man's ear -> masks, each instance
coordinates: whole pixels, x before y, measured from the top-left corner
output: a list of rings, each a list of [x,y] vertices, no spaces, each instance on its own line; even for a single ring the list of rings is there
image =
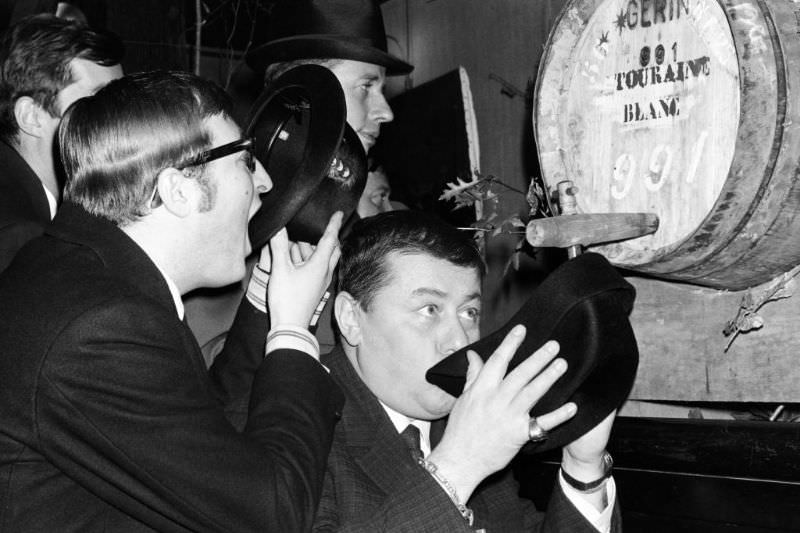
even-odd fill
[[[174,215],[183,218],[200,209],[203,201],[203,192],[197,179],[186,176],[183,172],[174,168],[168,168],[160,171],[157,177],[157,188],[163,207]]]
[[[24,96],[17,99],[14,104],[14,112],[15,118],[20,130],[24,133],[34,137],[40,137],[44,136],[44,125],[46,119],[52,119],[49,113],[36,103],[32,97]]]
[[[358,346],[361,341],[361,327],[359,318],[360,310],[360,305],[347,291],[342,291],[337,294],[334,303],[334,313],[339,330],[344,340],[351,346]]]

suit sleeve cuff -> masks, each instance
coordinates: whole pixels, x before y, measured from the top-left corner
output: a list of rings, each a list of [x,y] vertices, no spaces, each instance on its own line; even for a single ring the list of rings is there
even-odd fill
[[[265,356],[271,352],[280,349],[294,349],[306,353],[318,361],[320,353],[319,345],[317,339],[306,329],[294,326],[285,325],[281,326],[279,325],[274,327],[268,332],[266,344]]]
[[[581,493],[570,486],[564,479],[559,470],[558,477],[561,489],[567,498],[593,527],[602,533],[609,533],[611,528],[611,524],[616,495],[616,487],[613,477],[609,478],[605,485],[605,487],[608,504],[602,512],[597,510],[592,504],[586,501]]]

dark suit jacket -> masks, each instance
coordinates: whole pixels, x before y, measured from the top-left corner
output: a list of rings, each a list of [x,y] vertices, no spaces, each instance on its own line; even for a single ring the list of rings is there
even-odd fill
[[[471,531],[446,494],[434,479],[415,463],[388,416],[375,397],[363,383],[341,349],[337,348],[322,359],[344,391],[346,400],[341,420],[336,429],[319,509],[313,531],[364,532],[446,532]],[[501,533],[542,531],[547,532],[597,533],[568,500],[557,484],[546,513],[538,513],[531,502],[518,497],[518,486],[507,468],[486,480],[476,489],[468,505],[475,513],[475,527]],[[620,531],[618,511],[613,530]]]
[[[0,515],[0,532],[134,531],[301,531],[310,527],[322,485],[325,463],[342,395],[321,365],[306,355],[289,350],[276,351],[265,357],[253,376],[250,410],[243,433],[237,432],[227,420],[207,374],[198,345],[187,326],[179,320],[165,280],[142,250],[116,226],[66,202],[45,235],[26,245],[0,278]]]
[[[0,273],[6,268],[18,250],[28,241],[42,234],[45,226],[50,223],[50,214],[49,205],[41,182],[34,172],[16,150],[4,142],[0,141]]]

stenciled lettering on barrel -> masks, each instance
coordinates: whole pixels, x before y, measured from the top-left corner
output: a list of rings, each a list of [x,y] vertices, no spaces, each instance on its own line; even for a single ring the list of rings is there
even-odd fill
[[[550,185],[562,179],[572,179],[579,188],[578,210],[588,213],[621,212],[655,212],[661,220],[656,234],[629,241],[604,246],[598,249],[618,265],[647,263],[687,237],[708,213],[724,184],[735,147],[738,116],[739,75],[733,38],[722,6],[715,0],[608,0],[598,3],[587,0],[573,0],[567,7],[549,41],[544,57],[537,89],[537,110],[534,119],[543,174]]]
[[[616,90],[621,91],[662,84],[672,84],[685,81],[691,77],[708,76],[710,72],[709,57],[706,55],[686,60],[678,60],[678,41],[670,43],[659,43],[654,47],[645,45],[639,51],[639,67],[619,72],[614,75],[616,82]],[[658,25],[689,16],[689,7],[685,0],[629,0],[625,10],[619,12],[614,23],[621,34],[623,29],[634,30]],[[677,116],[680,112],[678,95],[668,95],[653,102],[634,102],[623,104],[623,122],[642,121]]]

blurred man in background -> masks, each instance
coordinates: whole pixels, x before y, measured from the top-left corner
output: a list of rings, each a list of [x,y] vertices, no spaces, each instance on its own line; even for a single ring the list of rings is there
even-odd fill
[[[115,36],[96,32],[78,23],[50,15],[37,15],[21,20],[6,31],[0,44],[0,272],[8,265],[15,254],[27,241],[39,235],[54,216],[61,196],[61,191],[54,154],[54,137],[63,113],[77,99],[92,94],[108,82],[121,76],[122,43]]]

